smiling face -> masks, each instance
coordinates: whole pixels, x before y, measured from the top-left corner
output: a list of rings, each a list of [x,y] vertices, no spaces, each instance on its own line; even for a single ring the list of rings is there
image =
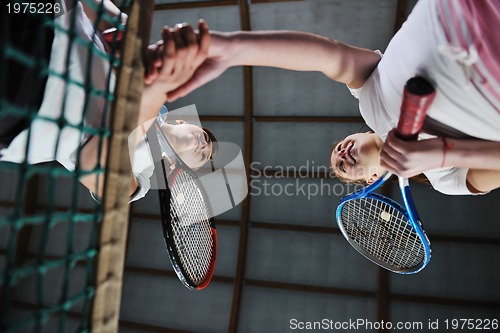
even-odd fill
[[[210,159],[212,152],[212,143],[208,134],[205,130],[198,126],[186,123],[178,120],[176,125],[164,125],[162,129],[170,144],[182,161],[192,169],[196,169],[201,167]]]
[[[375,134],[370,132],[368,133],[357,133],[348,136],[334,147],[330,157],[331,166],[336,175],[341,179],[352,182],[363,181],[370,184],[383,174],[387,170],[380,166],[380,152],[384,142]]]

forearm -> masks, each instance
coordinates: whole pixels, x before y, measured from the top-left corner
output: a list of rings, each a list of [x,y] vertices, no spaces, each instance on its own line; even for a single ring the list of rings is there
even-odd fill
[[[149,86],[144,86],[143,94],[142,94],[137,126],[140,126],[150,120],[157,117],[162,106],[167,100],[166,96],[167,90],[163,89],[161,84],[157,84]]]
[[[443,147],[443,159],[445,167],[462,167],[471,169],[486,170],[500,170],[500,142],[492,141],[485,141],[476,139],[472,140],[463,140],[447,138],[445,147]]]
[[[467,186],[472,193],[488,192],[492,190],[500,187],[500,142],[477,140],[461,140],[446,138],[443,154],[444,162],[444,166],[450,166],[468,168],[467,179]]]
[[[477,139],[471,139],[465,140],[441,137],[416,141],[405,141],[400,139],[396,134],[395,129],[389,132],[380,155],[381,159],[381,166],[394,173],[408,178],[430,170],[441,168],[451,168],[453,167],[474,170],[471,174],[482,175],[482,179],[486,179],[487,171],[495,171],[500,172],[500,142],[494,141],[488,141]]]
[[[361,86],[377,65],[380,59],[379,55],[370,50],[355,47],[320,36],[308,33],[292,31],[258,31],[256,32],[244,32],[222,33],[212,32],[213,43],[215,47],[209,51],[209,57],[214,53],[222,53],[216,48],[223,43],[216,43],[221,40],[229,45],[227,52],[229,65],[234,66],[246,65],[251,66],[265,66],[300,71],[320,71],[333,80],[357,87]]]

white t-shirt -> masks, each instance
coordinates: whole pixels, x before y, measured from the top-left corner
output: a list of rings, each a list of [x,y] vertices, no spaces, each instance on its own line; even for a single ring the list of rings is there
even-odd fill
[[[389,44],[378,66],[360,89],[353,89],[351,93],[359,98],[359,106],[361,113],[367,124],[384,140],[390,130],[397,126],[404,86],[409,79],[419,74],[431,80],[436,88],[437,94],[428,112],[428,116],[437,121],[472,137],[494,141],[500,141],[500,114],[481,94],[470,82],[463,65],[441,51],[449,46],[440,21],[435,0],[421,0],[417,4],[407,20]],[[436,190],[446,194],[471,194],[466,185],[467,168],[444,168],[429,171],[425,173]],[[418,139],[430,138],[429,135],[421,134]]]
[[[75,169],[78,148],[91,136],[72,126],[82,125],[92,128],[101,128],[102,117],[107,116],[109,112],[105,113],[106,101],[102,95],[112,93],[115,85],[115,76],[110,67],[109,60],[98,55],[106,53],[102,42],[94,31],[93,24],[84,13],[82,4],[78,2],[73,10],[63,15],[56,18],[54,23],[58,26],[55,30],[49,67],[50,71],[44,94],[44,98],[37,117],[32,123],[29,130],[25,130],[15,137],[8,147],[2,150],[0,160],[17,163],[27,162],[31,164],[47,162],[56,160],[72,173]],[[130,200],[133,201],[143,197],[149,188],[149,180],[142,176],[137,177],[141,190]],[[90,83],[93,90],[85,106],[85,83]],[[65,31],[73,28],[79,40],[71,43],[69,36]],[[61,128],[53,121],[59,118],[64,113],[64,119],[67,124]],[[70,26],[74,9],[76,11],[74,27]],[[86,42],[93,43],[93,49],[89,58],[89,46]],[[90,63],[90,81],[86,81],[87,71]],[[68,52],[70,52],[68,67],[65,65]],[[62,78],[67,68],[68,81]],[[29,150],[26,155],[26,145],[29,136]],[[133,172],[138,176],[142,172]],[[108,118],[104,121],[108,125]],[[107,104],[108,109],[112,103]],[[150,152],[147,148],[145,153]]]

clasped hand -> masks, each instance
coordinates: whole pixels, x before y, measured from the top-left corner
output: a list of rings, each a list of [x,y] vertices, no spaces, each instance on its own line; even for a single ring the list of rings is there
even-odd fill
[[[443,158],[443,141],[438,138],[415,141],[406,141],[399,139],[393,129],[387,137],[381,152],[381,166],[385,168],[389,171],[400,176],[407,178],[417,175],[429,170],[438,168],[442,166]]]
[[[146,86],[145,89],[152,89],[163,92],[166,100],[172,101],[182,96],[177,90],[192,78],[197,68],[204,62],[207,57],[210,42],[210,38],[207,22],[200,20],[198,26],[199,29],[196,33],[191,26],[187,24],[179,24],[172,28],[165,26],[162,30],[162,40],[152,44],[148,47],[145,64],[146,70],[144,81]]]

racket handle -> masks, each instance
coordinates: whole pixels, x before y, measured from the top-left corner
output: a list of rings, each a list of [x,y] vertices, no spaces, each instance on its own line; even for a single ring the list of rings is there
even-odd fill
[[[111,28],[104,30],[102,33],[102,35],[104,39],[108,44],[112,44],[116,37],[116,41],[119,42],[123,39],[123,31],[119,30],[115,28]],[[117,34],[116,36],[115,38],[115,34]]]
[[[399,121],[397,126],[396,133],[401,139],[408,141],[416,140],[421,129],[428,109],[436,94],[434,87],[425,78],[417,76],[408,80],[406,85],[405,85]]]

